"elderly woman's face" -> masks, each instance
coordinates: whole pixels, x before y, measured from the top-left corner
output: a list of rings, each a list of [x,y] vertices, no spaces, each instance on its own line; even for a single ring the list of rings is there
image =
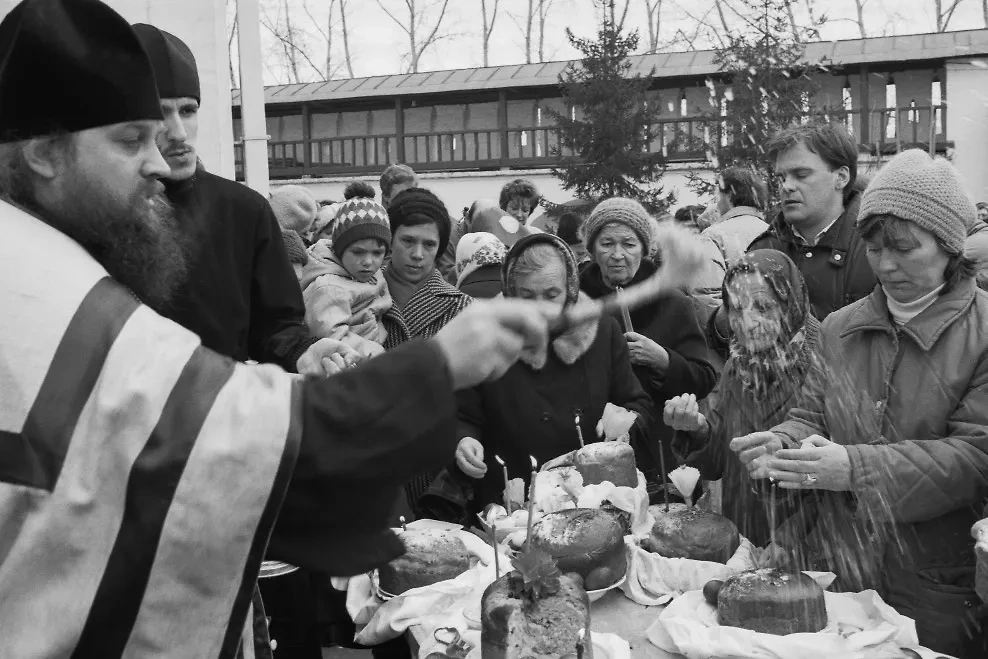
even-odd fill
[[[566,302],[566,267],[561,257],[553,254],[542,267],[535,271],[517,276],[515,283],[515,293],[518,298],[542,302],[562,310]]]
[[[727,291],[729,298],[728,319],[736,340],[750,352],[766,352],[778,345],[783,333],[783,312],[779,302],[771,288],[762,276],[756,273],[742,273],[733,277],[728,284]]]
[[[881,230],[875,232],[866,242],[866,253],[869,264],[887,294],[898,302],[905,303],[915,301],[945,283],[944,273],[950,257],[938,244],[934,235],[926,230],[910,222],[899,222],[906,231],[894,232],[901,235],[891,235]]]
[[[600,268],[605,283],[612,287],[626,285],[633,279],[639,268],[644,254],[644,246],[636,233],[624,224],[612,223],[604,226],[598,235],[593,246],[593,252],[594,260]]]

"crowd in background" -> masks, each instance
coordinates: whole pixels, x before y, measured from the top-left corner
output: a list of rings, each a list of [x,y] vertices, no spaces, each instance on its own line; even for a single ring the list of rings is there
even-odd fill
[[[667,496],[660,473],[685,463],[700,469],[705,481],[721,481],[721,510],[758,546],[770,542],[764,483],[769,476],[782,487],[777,518],[804,566],[837,571],[844,589],[878,588],[894,607],[916,619],[922,642],[962,657],[982,650],[970,526],[980,518],[988,483],[988,297],[976,291],[988,274],[988,204],[971,202],[951,165],[919,151],[905,151],[869,177],[858,171],[858,149],[843,127],[810,123],[781,132],[771,146],[776,182],[745,166],[718,171],[710,203],[652,214],[634,200],[617,198],[538,213],[542,196],[531,181],[516,178],[451,218],[445,206],[406,165],[392,165],[380,176],[380,194],[364,181],[347,185],[342,202],[316,201],[303,186],[284,186],[270,197],[305,300],[305,321],[314,335],[346,340],[368,358],[416,337],[429,337],[476,298],[520,297],[565,307],[644,282],[662,267],[663,232],[671,227],[699,235],[705,261],[690,285],[643,306],[562,333],[541,358],[517,364],[502,379],[459,394],[459,444],[446,469],[422,474],[410,483],[395,513],[468,523],[473,514],[502,499],[502,471],[490,467],[496,454],[512,474],[526,474],[530,455],[541,463],[574,448],[577,437],[631,441],[653,502]]]

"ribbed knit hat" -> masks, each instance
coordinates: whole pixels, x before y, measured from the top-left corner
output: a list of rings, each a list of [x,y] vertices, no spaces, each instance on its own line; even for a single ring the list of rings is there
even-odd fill
[[[631,199],[616,197],[601,202],[594,208],[584,226],[587,248],[591,251],[600,232],[607,224],[616,223],[622,224],[630,228],[637,234],[643,245],[644,253],[648,254],[653,237],[652,226],[649,214],[641,204]]]
[[[423,224],[431,221],[437,226],[439,241],[437,256],[443,255],[447,248],[451,231],[451,221],[448,211],[443,203],[434,193],[424,188],[410,188],[401,192],[392,199],[387,211],[390,221],[392,235],[402,226],[411,226]]]
[[[271,194],[269,202],[282,229],[290,229],[301,234],[307,232],[311,227],[315,219],[318,208],[316,200],[305,188],[293,185],[287,185],[279,188]]]
[[[360,240],[373,238],[384,242],[386,249],[390,249],[392,237],[388,212],[383,206],[372,199],[355,197],[345,201],[341,204],[334,222],[331,236],[333,252],[336,256],[341,258],[346,249],[352,244]]]
[[[943,158],[932,158],[922,149],[909,149],[895,156],[878,172],[862,196],[858,218],[859,225],[870,217],[877,215],[889,215],[912,222],[941,239],[949,253],[956,254],[963,253],[968,226],[976,222],[977,212],[975,204],[967,193],[955,168]]]

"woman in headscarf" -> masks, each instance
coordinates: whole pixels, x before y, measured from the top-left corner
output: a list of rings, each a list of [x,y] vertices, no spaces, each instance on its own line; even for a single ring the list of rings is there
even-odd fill
[[[457,245],[455,266],[456,278],[456,287],[465,294],[475,299],[487,299],[496,297],[502,293],[501,270],[507,250],[504,244],[492,233],[483,232],[465,234]]]
[[[807,289],[799,270],[785,254],[775,250],[757,250],[748,254],[728,269],[723,282],[722,304],[733,331],[729,357],[720,380],[720,397],[709,415],[700,414],[694,394],[681,395],[666,401],[664,411],[664,422],[676,430],[672,449],[688,465],[699,469],[704,480],[722,480],[723,514],[736,524],[740,532],[757,546],[769,544],[769,502],[763,491],[757,495],[744,463],[727,447],[732,439],[781,422],[796,403],[802,385],[816,359],[820,323],[810,314]],[[786,505],[777,510],[779,522],[789,517],[792,506]],[[786,497],[784,493],[777,497],[781,505]]]
[[[709,359],[706,341],[692,301],[681,291],[669,291],[666,295],[630,312],[626,317],[615,315],[620,320],[635,374],[657,408],[674,396],[685,393],[694,394],[699,399],[706,397],[714,387],[717,377]],[[630,199],[612,198],[597,204],[585,224],[586,244],[594,262],[582,269],[579,286],[590,298],[601,298],[621,288],[634,286],[650,278],[659,270],[650,253],[655,233],[652,220],[642,205]],[[670,448],[672,429],[657,419],[645,441],[635,442],[636,459],[639,467],[649,481],[650,498],[660,498],[661,477],[660,470],[663,462],[667,472],[677,466]]]
[[[459,443],[456,453],[456,468],[474,480],[474,496],[471,513],[480,511],[486,504],[500,502],[505,484],[500,468],[488,469],[496,454],[505,461],[510,475],[528,479],[531,471],[530,454],[541,464],[579,447],[576,416],[585,442],[645,434],[653,414],[650,401],[632,371],[628,348],[616,322],[609,317],[572,328],[552,341],[547,351],[525,356],[498,381],[486,383],[458,395]],[[536,300],[563,309],[577,302],[579,291],[575,257],[564,241],[552,234],[543,233],[522,238],[509,251],[502,270],[505,296]],[[603,417],[606,436],[597,438],[596,426]],[[608,402],[618,407],[605,415]]]

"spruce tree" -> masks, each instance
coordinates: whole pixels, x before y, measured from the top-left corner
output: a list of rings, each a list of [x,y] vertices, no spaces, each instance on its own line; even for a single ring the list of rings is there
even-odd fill
[[[662,211],[672,202],[672,195],[665,196],[659,183],[664,169],[660,154],[649,153],[649,145],[656,139],[656,122],[660,109],[648,94],[654,71],[647,76],[631,75],[630,55],[638,48],[639,38],[637,32],[624,35],[615,23],[613,13],[605,12],[595,40],[578,38],[568,28],[566,33],[570,43],[584,55],[579,63],[571,63],[560,77],[561,94],[567,108],[574,109],[567,113],[549,110],[558,128],[559,146],[554,153],[560,156],[560,164],[553,169],[553,174],[562,181],[563,189],[571,190],[581,199],[597,200],[618,196],[636,199],[651,211]]]

